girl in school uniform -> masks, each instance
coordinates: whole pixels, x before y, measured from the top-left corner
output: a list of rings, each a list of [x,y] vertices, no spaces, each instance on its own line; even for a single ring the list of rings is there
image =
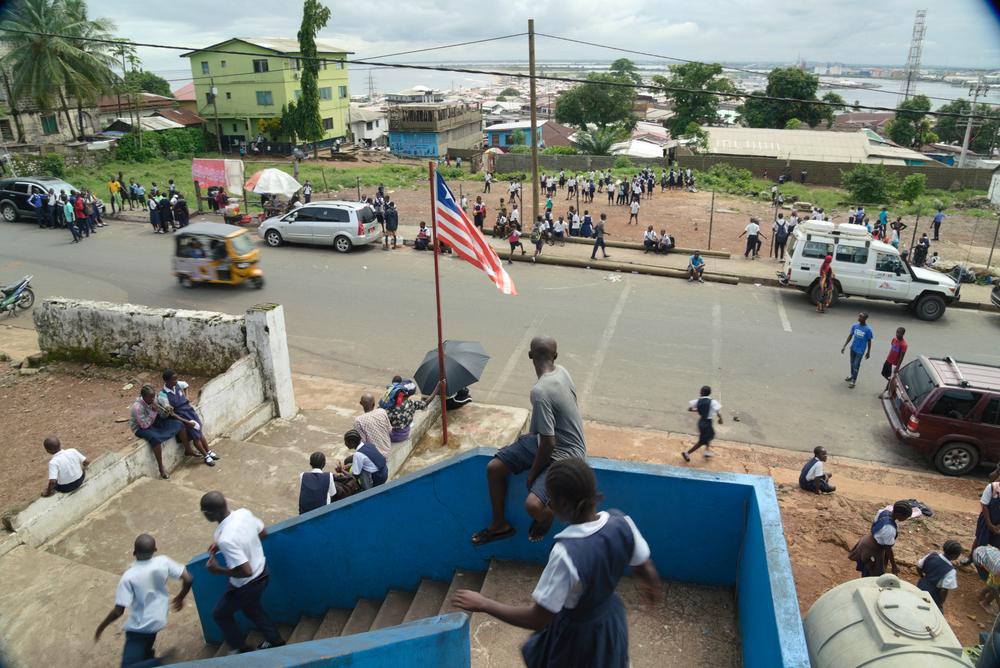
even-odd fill
[[[571,458],[553,462],[548,469],[545,482],[551,508],[559,519],[571,525],[557,535],[546,566],[533,593],[533,605],[520,607],[503,604],[469,590],[458,590],[453,601],[456,607],[471,612],[485,612],[506,623],[535,631],[521,649],[527,667],[624,668],[628,666],[628,630],[624,607],[615,589],[627,566],[631,566],[645,598],[652,605],[660,599],[661,585],[646,542],[631,519],[617,511],[595,512],[599,498],[594,473],[583,459]]]

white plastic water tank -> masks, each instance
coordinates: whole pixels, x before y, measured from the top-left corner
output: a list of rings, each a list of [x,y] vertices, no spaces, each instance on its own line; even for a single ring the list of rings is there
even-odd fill
[[[843,223],[838,225],[836,229],[841,236],[847,236],[862,237],[866,238],[870,236],[866,227],[862,225]]]
[[[964,657],[961,645],[930,596],[913,585],[889,574],[878,577],[858,578],[844,583],[828,591],[815,602],[806,615],[804,625],[812,668],[958,668],[971,668],[973,664]]]
[[[834,225],[831,221],[808,220],[801,223],[797,228],[809,233],[830,234],[834,229]]]

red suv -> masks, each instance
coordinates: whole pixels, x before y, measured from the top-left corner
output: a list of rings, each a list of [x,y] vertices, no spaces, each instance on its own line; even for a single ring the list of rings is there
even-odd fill
[[[922,356],[903,367],[892,381],[887,395],[883,395],[882,404],[889,421],[899,439],[932,457],[936,469],[947,475],[958,476],[969,473],[982,461],[1000,462],[1000,366],[955,361],[949,357],[939,359]]]

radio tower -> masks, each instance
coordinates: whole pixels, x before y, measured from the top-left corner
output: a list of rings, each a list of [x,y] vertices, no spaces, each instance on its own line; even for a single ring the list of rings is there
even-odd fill
[[[916,12],[912,36],[907,60],[900,87],[899,102],[907,100],[911,95],[914,89],[915,81],[919,75],[919,71],[924,37],[926,30],[926,18],[927,10],[921,9]]]

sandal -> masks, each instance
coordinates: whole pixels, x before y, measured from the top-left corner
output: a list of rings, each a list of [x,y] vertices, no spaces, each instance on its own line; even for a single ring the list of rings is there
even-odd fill
[[[471,541],[475,546],[485,545],[489,543],[511,537],[516,533],[516,529],[509,525],[507,529],[497,532],[493,532],[488,527],[474,534]]]
[[[551,524],[543,530],[542,529],[537,521],[533,521],[529,529],[528,536],[529,542],[536,543],[543,540],[551,527]]]

